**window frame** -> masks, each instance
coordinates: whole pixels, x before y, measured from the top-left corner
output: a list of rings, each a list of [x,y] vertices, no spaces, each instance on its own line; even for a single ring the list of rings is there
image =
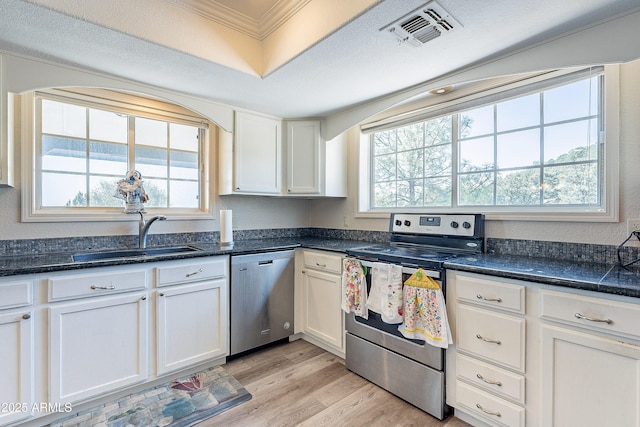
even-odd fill
[[[436,211],[443,213],[484,213],[488,220],[556,221],[599,222],[617,222],[619,215],[619,97],[619,65],[605,65],[603,70],[604,84],[601,89],[603,93],[603,119],[604,130],[599,137],[604,143],[602,198],[602,209],[586,209],[582,206],[578,207],[564,206],[491,206],[409,207],[371,208],[372,188],[372,171],[371,134],[379,130],[387,129],[459,112],[475,106],[495,103],[514,97],[513,92],[527,93],[527,88],[540,88],[528,92],[540,91],[562,80],[572,81],[571,75],[581,71],[586,74],[589,69],[571,69],[498,79],[492,82],[482,82],[466,86],[439,98],[434,97],[394,109],[362,124],[360,130],[358,173],[358,194],[356,198],[356,216],[364,218],[387,218],[389,212],[413,212]],[[457,144],[452,147],[454,162],[456,160],[458,149]],[[500,97],[507,92],[512,93],[510,97]],[[452,185],[457,185],[457,177],[454,176]]]
[[[109,221],[132,221],[131,216],[124,213],[124,201],[122,207],[42,207],[40,203],[41,197],[37,174],[41,171],[39,154],[41,150],[40,119],[36,111],[40,93],[48,99],[71,103],[86,107],[112,111],[124,114],[182,124],[196,125],[203,130],[199,133],[204,137],[200,143],[199,177],[200,185],[200,206],[196,208],[145,207],[145,211],[151,214],[162,214],[172,219],[183,220],[214,219],[214,211],[210,194],[212,178],[212,157],[210,124],[208,120],[180,106],[154,98],[139,95],[93,88],[73,88],[69,89],[51,89],[21,94],[22,112],[22,199],[21,222],[78,222]],[[132,150],[132,145],[128,143],[128,150]]]

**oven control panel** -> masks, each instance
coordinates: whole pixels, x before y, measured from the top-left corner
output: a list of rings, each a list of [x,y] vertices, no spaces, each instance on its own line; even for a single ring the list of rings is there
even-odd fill
[[[395,233],[407,233],[429,235],[457,236],[468,237],[476,237],[480,236],[484,233],[483,226],[484,216],[477,214],[408,214],[392,213],[390,220],[390,232]]]

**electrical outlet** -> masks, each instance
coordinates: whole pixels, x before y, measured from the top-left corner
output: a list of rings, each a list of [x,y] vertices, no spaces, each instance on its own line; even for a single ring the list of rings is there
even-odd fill
[[[630,234],[635,231],[640,231],[640,218],[629,218],[627,221],[627,234]]]

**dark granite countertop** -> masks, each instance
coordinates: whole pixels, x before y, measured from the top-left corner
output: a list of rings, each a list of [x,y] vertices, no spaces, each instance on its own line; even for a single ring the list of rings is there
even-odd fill
[[[445,267],[452,270],[464,271],[545,284],[640,298],[640,267],[624,268],[614,265],[556,260],[552,259],[485,254],[480,256],[455,258],[446,263]],[[236,241],[232,247],[225,247],[215,243],[189,243],[200,251],[149,257],[117,259],[81,262],[74,262],[71,257],[72,253],[52,253],[41,255],[0,256],[0,277],[27,274],[32,274],[110,266],[202,257],[220,255],[240,255],[272,251],[293,249],[301,247],[326,251],[345,252],[349,249],[369,245],[367,241],[315,238],[290,237],[292,238],[268,238]]]
[[[620,266],[594,263],[588,263],[539,258],[484,254],[479,256],[456,258],[445,263],[445,267],[451,270],[463,271],[552,285],[640,298],[640,269],[634,266],[625,268]]]
[[[347,240],[338,240],[311,238],[267,238],[237,241],[231,246],[222,246],[216,243],[191,243],[187,245],[199,249],[199,251],[169,254],[157,256],[126,258],[119,258],[78,262],[73,262],[72,255],[82,251],[13,256],[0,256],[0,277],[83,269],[90,268],[143,263],[221,255],[240,255],[256,253],[292,249],[299,247],[329,251],[343,252],[352,247],[365,246],[368,242]]]

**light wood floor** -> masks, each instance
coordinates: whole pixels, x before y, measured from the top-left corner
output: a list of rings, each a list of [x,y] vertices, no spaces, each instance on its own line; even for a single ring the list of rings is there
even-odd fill
[[[303,340],[298,340],[244,356],[228,363],[224,366],[253,396],[251,400],[201,423],[196,427],[225,426],[402,426],[442,427],[467,427],[467,424],[453,417],[440,421],[347,370],[343,360]]]

